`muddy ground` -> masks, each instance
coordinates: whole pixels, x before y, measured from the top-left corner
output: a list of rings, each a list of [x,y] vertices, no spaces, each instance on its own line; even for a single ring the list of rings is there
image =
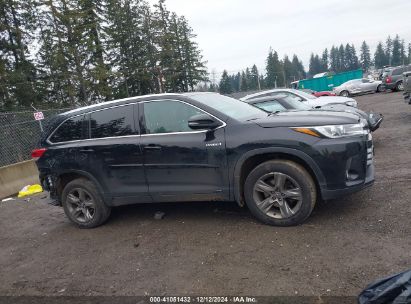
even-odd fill
[[[318,205],[310,219],[302,226],[287,228],[265,226],[255,220],[246,209],[241,209],[234,203],[195,203],[129,206],[115,209],[108,223],[97,229],[81,230],[72,225],[65,217],[61,208],[48,205],[44,194],[37,195],[28,201],[18,200],[0,203],[0,295],[241,295],[356,295],[372,280],[411,268],[411,106],[404,104],[401,93],[383,93],[357,97],[360,108],[382,112],[385,117],[382,127],[374,133],[376,158],[376,181],[374,186],[352,196]],[[153,214],[159,210],[167,213],[163,220],[154,220]]]

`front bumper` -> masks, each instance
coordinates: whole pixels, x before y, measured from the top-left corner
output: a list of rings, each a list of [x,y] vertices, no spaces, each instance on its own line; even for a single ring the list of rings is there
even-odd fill
[[[336,140],[334,144],[324,143],[317,148],[319,153],[328,158],[318,156],[316,161],[320,166],[326,182],[320,185],[320,190],[322,199],[326,200],[338,198],[349,194],[357,192],[372,185],[374,181],[374,150],[371,133],[360,139],[354,140],[346,139]]]

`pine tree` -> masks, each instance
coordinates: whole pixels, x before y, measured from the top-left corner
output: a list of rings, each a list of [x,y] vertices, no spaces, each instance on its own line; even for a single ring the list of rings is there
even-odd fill
[[[219,90],[221,94],[230,94],[233,92],[230,79],[226,70],[224,70],[219,84]]]
[[[33,63],[29,58],[28,46],[33,42],[33,37],[29,33],[35,32],[35,25],[33,21],[34,5],[32,0],[23,1],[13,0],[3,1],[0,1],[0,17],[1,21],[0,34],[0,70],[1,84],[0,95],[2,98],[0,102],[1,106],[7,109],[11,109],[14,107],[29,107],[31,103],[38,103],[40,99],[38,95],[37,87],[37,71]]]
[[[374,63],[376,67],[377,68],[381,68],[388,64],[388,59],[386,55],[386,53],[383,46],[381,42],[379,42],[376,49],[374,56]]]
[[[243,91],[248,91],[249,89],[249,82],[247,76],[247,74],[243,71],[241,72],[240,85],[240,90]]]
[[[319,54],[314,55],[313,52],[310,57],[309,68],[309,73],[311,76],[315,76],[314,75],[322,72],[323,70],[321,61],[318,55]]]
[[[404,62],[402,60],[401,47],[401,43],[400,39],[398,35],[396,35],[392,43],[392,52],[391,65],[396,66],[400,65]]]
[[[385,56],[387,59],[387,65],[392,65],[392,56],[393,42],[390,36],[388,36],[386,40],[385,51]]]
[[[259,73],[256,65],[254,64],[251,69],[250,71],[249,88],[251,90],[255,90],[259,89]]]
[[[304,67],[302,63],[294,53],[292,61],[293,70],[295,74],[294,76],[297,78],[292,81],[297,80],[303,79],[306,77],[306,73]]]
[[[329,67],[329,57],[328,50],[327,48],[323,51],[322,55],[321,60],[322,71],[328,71]]]
[[[372,63],[371,60],[371,56],[369,47],[365,41],[363,41],[361,46],[360,57],[360,63],[363,70],[363,71],[367,72],[369,69]]]
[[[297,72],[294,68],[294,67],[292,63],[289,59],[287,55],[285,55],[283,61],[283,65],[285,81],[285,86],[288,86],[290,82],[296,80]]]
[[[338,64],[336,73],[337,72],[342,72],[347,70],[347,66],[345,50],[343,45],[342,43],[338,49]]]
[[[334,46],[333,45],[330,51],[330,60],[329,58],[330,64],[330,70],[335,72],[339,72],[339,61],[338,48],[337,48]]]

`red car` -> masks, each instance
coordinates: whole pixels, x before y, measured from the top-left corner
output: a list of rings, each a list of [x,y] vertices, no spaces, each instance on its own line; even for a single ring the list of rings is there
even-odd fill
[[[318,92],[313,90],[307,89],[303,89],[301,90],[307,93],[311,94],[317,97],[328,96],[336,96],[336,94],[330,91],[322,91]]]

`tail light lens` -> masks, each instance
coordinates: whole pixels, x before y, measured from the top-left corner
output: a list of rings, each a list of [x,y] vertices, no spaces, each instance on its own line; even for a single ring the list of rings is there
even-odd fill
[[[45,153],[47,149],[45,148],[38,148],[40,149],[36,149],[32,151],[31,156],[34,160],[37,160]]]
[[[392,81],[392,80],[391,76],[387,76],[389,77],[386,77],[386,83],[391,83]]]

